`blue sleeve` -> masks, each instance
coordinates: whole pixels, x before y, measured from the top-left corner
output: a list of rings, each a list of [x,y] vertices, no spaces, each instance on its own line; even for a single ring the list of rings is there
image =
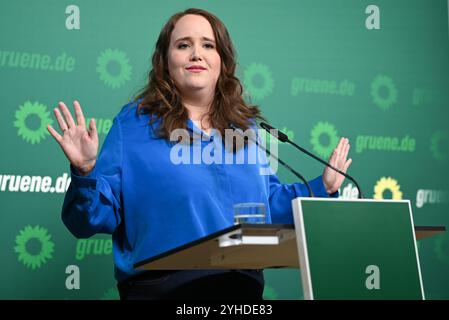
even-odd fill
[[[292,205],[292,200],[298,197],[306,197],[310,196],[307,188],[305,184],[298,183],[288,184],[281,184],[278,178],[275,174],[269,175],[269,201],[272,223],[290,224],[294,224]],[[320,176],[308,182],[309,183],[315,197],[332,197],[337,198],[339,195],[338,191],[330,195],[326,191],[322,176]]]
[[[81,176],[77,175],[71,166],[71,183],[66,193],[62,210],[62,220],[71,233],[78,238],[87,238],[97,233],[105,233],[112,234],[121,221],[120,213],[121,209],[121,175],[122,153],[122,139],[120,123],[117,116],[104,142],[102,149],[92,172],[87,176]]]

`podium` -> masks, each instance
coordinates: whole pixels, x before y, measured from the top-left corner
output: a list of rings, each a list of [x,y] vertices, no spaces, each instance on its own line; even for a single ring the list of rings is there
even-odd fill
[[[277,224],[244,224],[234,225],[161,254],[136,263],[134,267],[139,270],[227,269],[300,268],[305,299],[424,299],[424,291],[422,282],[416,241],[445,231],[445,226],[414,226],[409,200],[355,200],[312,198],[296,198],[292,202],[295,225]]]

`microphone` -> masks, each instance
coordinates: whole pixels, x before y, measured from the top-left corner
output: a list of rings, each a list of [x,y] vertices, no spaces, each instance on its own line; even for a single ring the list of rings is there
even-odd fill
[[[312,190],[309,184],[305,178],[300,174],[293,169],[286,163],[277,157],[271,154],[272,153],[265,148],[265,147],[260,145],[256,139],[255,141],[252,137],[248,137],[249,140],[253,141],[256,145],[256,146],[260,148],[264,151],[270,156],[274,158],[292,173],[302,181],[306,186],[308,190],[310,197],[314,197],[313,191]],[[233,124],[231,123],[230,125],[232,129],[236,130],[240,134],[239,130],[241,131],[243,130],[238,128]]]
[[[262,122],[261,121],[260,126],[272,135],[278,139],[282,142],[288,142],[296,148],[318,161],[349,179],[355,184],[358,190],[359,194],[359,200],[364,198],[361,190],[358,184],[354,178],[329,164],[329,163],[316,156],[298,145],[290,140],[286,134],[266,123]]]

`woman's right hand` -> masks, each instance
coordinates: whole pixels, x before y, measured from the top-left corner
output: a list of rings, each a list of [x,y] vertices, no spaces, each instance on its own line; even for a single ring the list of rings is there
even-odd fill
[[[78,101],[73,102],[77,123],[76,124],[68,108],[63,102],[59,102],[59,109],[55,107],[54,112],[60,128],[63,132],[62,137],[51,125],[47,125],[47,129],[59,144],[73,167],[78,171],[77,173],[84,176],[89,174],[94,168],[96,161],[98,149],[98,133],[94,119],[91,119],[89,125],[89,130],[87,130],[83,113],[80,105]]]

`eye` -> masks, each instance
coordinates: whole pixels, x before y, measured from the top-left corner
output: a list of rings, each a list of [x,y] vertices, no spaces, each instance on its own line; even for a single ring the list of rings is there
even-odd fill
[[[188,44],[186,43],[182,43],[178,44],[177,48],[180,49],[184,49],[188,47]]]
[[[205,43],[204,46],[205,47],[209,49],[212,49],[216,47],[212,44],[210,43],[209,43]]]

